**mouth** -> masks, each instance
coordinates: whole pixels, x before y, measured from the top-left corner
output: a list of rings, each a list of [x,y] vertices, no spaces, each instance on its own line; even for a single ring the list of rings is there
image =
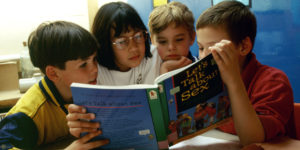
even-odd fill
[[[180,58],[180,56],[178,55],[173,54],[175,55],[169,55],[164,58],[167,60],[179,60]]]
[[[138,60],[140,56],[138,55],[132,57],[130,57],[129,60]]]
[[[89,81],[89,84],[96,85],[97,83],[97,79],[96,79],[92,81]]]

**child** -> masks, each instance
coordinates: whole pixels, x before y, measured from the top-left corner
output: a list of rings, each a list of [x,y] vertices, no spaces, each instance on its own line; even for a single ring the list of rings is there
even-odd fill
[[[198,60],[190,54],[192,53],[189,50],[190,46],[194,43],[195,38],[194,19],[192,12],[188,8],[188,7],[183,4],[179,2],[174,1],[167,4],[157,7],[152,11],[150,15],[148,24],[152,42],[157,48],[159,55],[164,63],[162,65],[160,72],[163,73],[176,69],[181,68],[187,64],[183,64],[181,59],[187,58],[188,63],[195,62],[193,61]],[[165,62],[169,60],[178,60],[180,61],[176,61],[173,65],[167,62]],[[175,61],[168,61],[173,62]]]
[[[199,55],[201,59],[211,51],[220,71],[222,79],[228,90],[233,116],[233,120],[226,124],[220,127],[222,131],[238,135],[240,139],[241,144],[245,145],[257,142],[261,142],[286,134],[286,127],[287,123],[290,118],[293,111],[293,95],[291,87],[287,77],[282,71],[259,63],[256,59],[255,55],[252,51],[256,34],[256,21],[255,17],[247,7],[240,2],[236,1],[224,1],[204,11],[198,19],[196,26],[197,38],[197,42],[199,46]]]
[[[166,11],[170,6],[177,11],[175,12],[166,12],[172,14],[178,15],[181,17],[175,18],[175,17],[158,29],[158,27],[152,26],[150,28],[153,40],[159,51],[160,58],[154,46],[150,51],[149,39],[146,28],[138,14],[130,5],[122,2],[112,2],[102,6],[97,13],[93,26],[92,31],[100,43],[101,47],[98,57],[99,64],[99,72],[102,74],[97,77],[98,84],[111,85],[124,85],[144,83],[153,84],[154,80],[158,75],[187,65],[196,59],[189,53],[189,46],[193,44],[195,36],[194,26],[193,28],[194,20],[192,13],[182,3],[174,2],[161,8]],[[93,131],[101,126],[97,123],[87,122],[80,120],[92,120],[95,116],[92,114],[85,114],[85,109],[79,106],[71,104],[68,109],[70,113],[67,117],[69,127],[72,135],[79,137],[81,132],[86,132]],[[164,46],[170,43],[171,48],[173,45],[176,50],[169,53],[168,48]],[[159,9],[155,9],[152,13],[153,17],[159,13]],[[155,20],[151,16],[150,18],[151,22],[155,23],[164,19]],[[168,36],[169,32],[175,32],[170,36]],[[162,44],[162,40],[166,40],[166,44]],[[162,62],[160,56],[165,62],[161,65]],[[169,61],[175,59],[177,61]]]
[[[31,87],[12,109],[8,112],[6,117],[1,121],[0,126],[1,130],[0,135],[1,148],[5,149],[13,146],[24,149],[31,149],[43,144],[49,143],[54,141],[69,134],[69,130],[66,119],[67,111],[67,105],[72,102],[72,98],[70,86],[71,82],[77,82],[91,84],[96,84],[97,70],[96,52],[99,47],[97,42],[93,36],[88,31],[77,25],[69,22],[59,21],[50,23],[43,23],[33,32],[29,35],[28,42],[31,60],[34,66],[39,68],[46,75],[43,79]],[[90,139],[100,134],[96,132],[85,137]],[[105,140],[104,143],[94,143],[94,148],[106,143]],[[4,144],[8,147],[3,148]],[[76,141],[77,143],[82,141]]]
[[[95,17],[92,32],[94,34],[101,46],[97,57],[99,64],[99,72],[101,72],[97,79],[99,85],[118,85],[141,84],[153,84],[154,80],[159,74],[159,69],[161,61],[155,49],[150,50],[150,40],[147,33],[147,30],[136,10],[128,4],[121,2],[112,2],[104,5],[99,9]]]

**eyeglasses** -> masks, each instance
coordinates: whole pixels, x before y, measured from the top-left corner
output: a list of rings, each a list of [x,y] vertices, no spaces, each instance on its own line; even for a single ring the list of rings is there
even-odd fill
[[[119,49],[126,49],[128,47],[130,40],[132,40],[137,43],[140,44],[140,43],[144,43],[145,41],[147,32],[145,31],[141,31],[136,33],[132,36],[130,37],[123,37],[115,39],[114,42],[112,42],[113,45],[117,45],[115,46]]]

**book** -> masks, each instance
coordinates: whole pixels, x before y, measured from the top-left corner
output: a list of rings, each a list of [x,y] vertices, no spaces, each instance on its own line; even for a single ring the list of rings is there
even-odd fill
[[[168,149],[168,147],[186,139],[193,137],[217,126],[228,119],[231,115],[230,106],[226,90],[221,79],[218,68],[211,54],[206,57],[185,67],[166,73],[156,78],[154,85],[141,84],[137,85],[117,86],[92,85],[76,83],[72,83],[71,88],[74,103],[85,107],[88,112],[96,113],[96,119],[92,121],[100,122],[103,134],[95,139],[110,139],[110,143],[102,148],[107,149],[132,149],[137,150],[152,149]]]

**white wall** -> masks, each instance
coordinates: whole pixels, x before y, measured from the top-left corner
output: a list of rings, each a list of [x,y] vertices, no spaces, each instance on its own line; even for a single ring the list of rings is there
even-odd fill
[[[62,20],[70,21],[76,23],[89,30],[89,24],[88,11],[87,0],[1,0],[0,3],[0,55],[15,54],[19,54],[23,47],[22,42],[27,40],[29,34],[41,23],[45,21],[49,21]]]

